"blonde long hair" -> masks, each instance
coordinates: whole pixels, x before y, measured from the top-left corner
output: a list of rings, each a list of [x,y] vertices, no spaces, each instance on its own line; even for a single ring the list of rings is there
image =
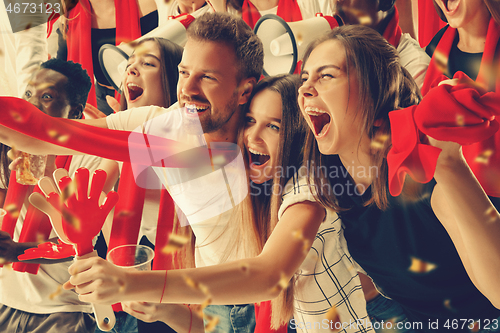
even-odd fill
[[[246,209],[247,214],[242,219],[254,218],[253,232],[256,236],[258,254],[261,250],[278,222],[278,213],[282,200],[283,190],[288,180],[295,176],[302,163],[302,151],[307,127],[298,107],[297,96],[300,80],[297,76],[285,75],[279,75],[261,80],[252,93],[252,98],[259,92],[267,89],[279,93],[282,101],[282,115],[276,165],[282,172],[275,173],[272,179],[262,185],[251,184],[251,196],[247,203],[252,205]],[[287,288],[282,291],[276,299],[272,300],[272,327],[276,329],[281,326],[287,324],[293,315],[293,305],[294,277]]]

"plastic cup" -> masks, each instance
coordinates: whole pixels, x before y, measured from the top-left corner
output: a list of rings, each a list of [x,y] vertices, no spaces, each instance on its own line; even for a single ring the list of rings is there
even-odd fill
[[[154,257],[154,251],[150,247],[143,245],[123,245],[115,248],[110,251],[107,255],[106,259],[115,265],[124,268],[132,270],[141,271],[146,271],[151,270],[151,263]]]
[[[7,212],[4,209],[0,208],[0,231],[1,229],[3,219]]]
[[[45,171],[47,156],[45,155],[32,155],[27,153],[21,152],[21,159],[16,170],[16,180],[19,184],[26,185],[36,185],[39,179],[43,177]]]

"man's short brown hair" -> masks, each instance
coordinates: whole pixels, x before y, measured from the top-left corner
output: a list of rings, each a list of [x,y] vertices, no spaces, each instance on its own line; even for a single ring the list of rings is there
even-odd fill
[[[258,81],[261,75],[263,66],[263,45],[259,38],[255,35],[250,27],[240,18],[227,13],[207,13],[195,20],[188,28],[187,33],[188,37],[196,40],[217,42],[224,43],[234,48],[239,71],[241,75],[239,79],[253,77]],[[223,55],[213,55],[216,56],[225,56]]]

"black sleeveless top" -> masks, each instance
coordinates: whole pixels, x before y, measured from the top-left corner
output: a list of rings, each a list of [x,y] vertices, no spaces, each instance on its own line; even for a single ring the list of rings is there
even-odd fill
[[[478,291],[469,278],[450,237],[433,212],[430,203],[431,194],[435,185],[435,180],[423,185],[421,195],[416,199],[406,201],[402,195],[396,197],[388,196],[390,208],[383,212],[374,205],[364,206],[371,196],[370,188],[360,196],[348,192],[354,182],[349,176],[339,172],[337,179],[330,179],[340,206],[351,209],[339,213],[345,228],[345,235],[350,253],[357,262],[383,291],[387,295],[402,305],[410,321],[422,323],[424,331],[437,332],[428,327],[429,321],[434,322],[437,318],[441,331],[445,329],[446,320],[459,319],[487,319],[491,320],[500,316],[500,310],[494,308],[488,300]],[[415,260],[419,262],[424,262],[434,268],[426,273],[419,273],[409,269]],[[333,157],[334,167],[345,169],[337,155]],[[500,199],[494,198],[496,206],[500,208]],[[340,191],[343,187],[347,191]]]
[[[448,60],[448,69],[450,79],[458,71],[462,71],[473,80],[476,80],[479,70],[483,53],[469,53],[461,51],[457,46],[458,42],[458,33],[452,45],[452,46]],[[448,25],[440,30],[433,38],[429,44],[426,48],[426,52],[431,58],[444,33],[447,29]]]

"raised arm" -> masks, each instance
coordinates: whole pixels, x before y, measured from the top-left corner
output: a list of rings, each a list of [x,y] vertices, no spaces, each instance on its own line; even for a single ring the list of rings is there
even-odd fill
[[[437,183],[431,198],[431,204],[434,212],[445,228],[453,241],[468,274],[474,284],[492,303],[495,307],[500,308],[500,281],[497,276],[500,271],[500,216],[497,209],[491,202],[478,182],[464,159],[461,148],[458,144],[450,142],[443,142],[430,139],[431,144],[442,149],[434,177]]]
[[[0,142],[17,149],[32,154],[43,155],[47,155],[51,154],[56,155],[71,155],[82,154],[81,152],[67,148],[51,143],[40,140],[2,125],[0,125]],[[105,117],[100,119],[79,120],[61,119],[56,120],[61,121],[72,122],[76,121],[84,123],[88,125],[94,126],[102,128],[107,128]],[[50,130],[50,121],[55,118],[45,115],[46,121],[48,122],[46,128]],[[30,128],[30,124],[26,123],[27,128]]]
[[[121,301],[142,301],[170,303],[183,303],[198,304],[206,301],[210,297],[213,304],[237,304],[258,302],[275,298],[279,294],[281,282],[288,282],[304,260],[316,235],[318,229],[325,216],[325,209],[318,204],[310,202],[301,202],[287,208],[259,256],[214,266],[191,269],[171,270],[165,276],[165,271],[139,272],[128,272],[98,258],[80,260],[71,266],[69,271],[73,275],[69,282],[76,287],[82,301],[109,303]],[[301,233],[302,237],[293,237]],[[72,286],[66,283],[66,289]]]

